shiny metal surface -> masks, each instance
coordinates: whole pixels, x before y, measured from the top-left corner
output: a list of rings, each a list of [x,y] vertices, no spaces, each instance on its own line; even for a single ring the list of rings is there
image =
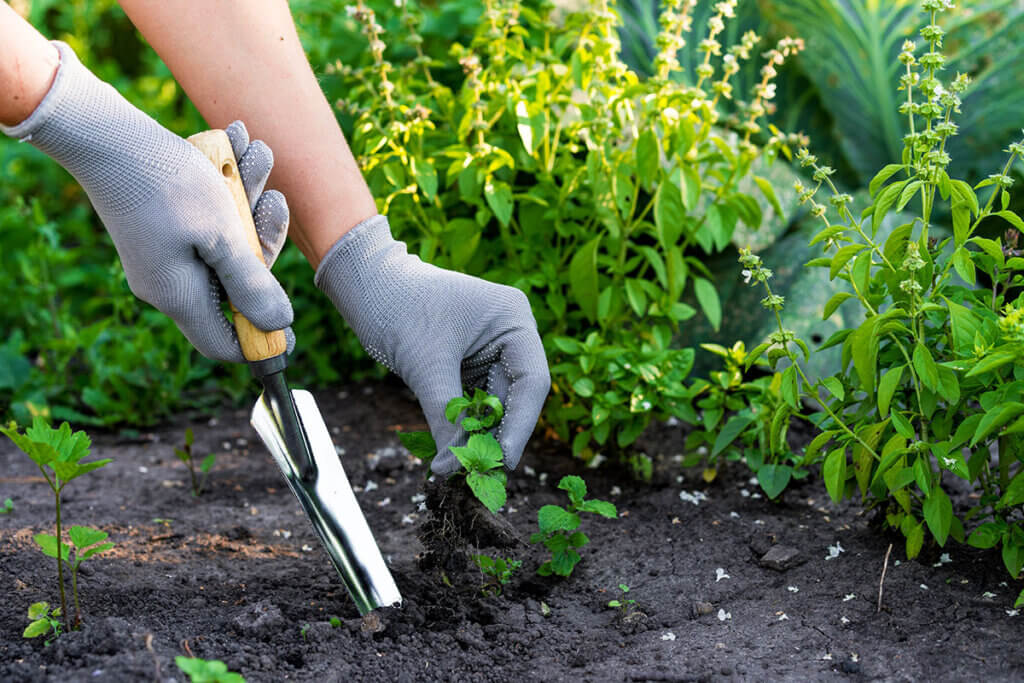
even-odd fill
[[[376,608],[401,604],[401,596],[359,506],[313,396],[308,392],[299,390],[283,393],[269,383],[253,409],[251,422],[274,458],[332,560],[361,614],[366,614]],[[298,423],[291,416],[297,415]]]

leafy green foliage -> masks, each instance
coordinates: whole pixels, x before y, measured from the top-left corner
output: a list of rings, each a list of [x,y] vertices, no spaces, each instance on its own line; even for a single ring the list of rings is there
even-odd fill
[[[28,618],[30,622],[23,632],[23,638],[34,638],[49,635],[44,644],[49,645],[62,633],[61,609],[57,608],[51,611],[48,602],[38,602],[32,604],[28,609]]]
[[[578,549],[589,543],[589,538],[582,532],[577,530],[581,523],[580,513],[587,512],[614,519],[618,517],[616,507],[611,503],[595,499],[585,499],[587,490],[584,480],[577,475],[567,475],[560,480],[558,488],[567,492],[569,503],[564,507],[549,504],[542,506],[538,512],[538,524],[539,530],[530,537],[530,543],[542,543],[551,552],[551,559],[544,562],[538,570],[538,574],[545,576],[553,574],[565,577],[570,576],[574,568],[581,558]]]
[[[819,431],[803,460],[807,463],[822,461],[826,489],[835,501],[858,494],[871,506],[883,506],[888,524],[905,534],[907,557],[919,555],[927,534],[941,547],[951,539],[982,548],[1000,547],[1007,572],[1016,579],[1024,566],[1024,531],[1018,514],[1024,502],[1024,448],[1018,434],[1024,430],[1024,263],[1017,246],[1021,219],[1009,209],[1010,167],[1024,155],[1024,141],[1011,144],[1002,170],[973,186],[951,175],[946,140],[959,132],[952,116],[959,113],[967,77],[940,82],[942,34],[935,17],[945,4],[926,0],[931,22],[920,32],[928,46],[922,55],[909,40],[898,57],[906,73],[901,81],[906,103],[900,106],[909,128],[899,162],[884,166],[869,186],[873,201],[858,215],[849,208],[853,198],[837,189],[830,178],[834,171],[804,149],[797,156],[803,166],[812,169],[814,186],[797,188],[813,216],[823,218],[824,228],[811,240],[827,254],[808,263],[851,285],[853,295],[839,299],[831,308],[857,302],[866,316],[859,326],[839,332],[821,346],[842,348],[842,366],[834,375],[811,379],[802,368],[807,346],[777,318],[779,331],[750,355],[766,357],[773,370],[782,358],[790,364],[781,374],[782,396],[797,416],[804,401],[817,402],[823,412],[812,420]],[[762,304],[778,314],[785,302],[769,285],[770,274],[759,257],[744,250],[740,259],[750,280],[767,292]],[[943,479],[960,477],[977,489],[977,504],[960,516],[943,487]],[[881,239],[876,231],[886,213],[918,205],[914,218]],[[938,216],[951,215],[950,237],[935,237]],[[823,186],[830,192],[834,216],[814,198]],[[1006,230],[1001,240],[981,236],[982,223]],[[966,525],[978,524],[968,537]]]
[[[12,499],[9,497],[4,499],[2,505],[0,505],[0,514],[6,515],[12,513],[14,510],[14,504]]]
[[[216,460],[216,455],[211,453],[204,457],[198,465],[198,473],[196,462],[192,452],[192,447],[194,443],[194,434],[191,428],[186,428],[183,448],[174,450],[176,457],[187,466],[190,475],[191,491],[194,498],[200,496],[209,478],[209,474]]]
[[[182,672],[189,676],[191,683],[245,683],[245,679],[241,674],[228,671],[227,665],[219,660],[206,660],[199,658],[192,658],[181,656],[175,656],[175,663]]]
[[[61,598],[60,614],[67,615],[67,609],[63,569],[66,562],[72,570],[75,611],[74,629],[80,625],[81,620],[77,587],[77,571],[81,562],[95,554],[109,549],[112,544],[88,548],[105,539],[107,534],[80,527],[72,527],[69,533],[76,550],[76,556],[73,563],[70,558],[70,546],[63,542],[61,495],[64,488],[71,480],[109,464],[112,460],[106,459],[83,462],[83,458],[89,457],[90,439],[83,431],[72,432],[70,425],[65,422],[57,429],[51,428],[42,417],[37,417],[23,435],[13,421],[6,427],[0,427],[0,431],[34,461],[54,494],[56,525],[56,535],[38,534],[34,537],[43,553],[57,561],[59,591]]]
[[[445,415],[450,422],[461,425],[470,435],[466,446],[453,446],[449,447],[465,470],[452,476],[464,476],[467,484],[481,503],[494,514],[506,503],[507,497],[506,487],[507,477],[503,467],[504,458],[500,443],[487,430],[498,425],[505,411],[498,398],[478,388],[465,396],[452,398],[446,406]],[[400,441],[411,453],[425,462],[429,466],[437,452],[436,443],[429,432],[399,432]]]
[[[483,593],[489,593],[495,595],[500,595],[504,586],[508,584],[517,570],[522,566],[522,561],[508,558],[493,557],[481,554],[477,554],[470,557],[489,581],[482,587]]]
[[[757,37],[747,35],[725,48],[718,41],[720,12],[688,38],[706,46],[692,80],[669,78],[679,69],[670,46],[678,41],[683,25],[665,28],[666,46],[657,74],[641,81],[619,59],[614,10],[603,0],[555,21],[550,6],[491,0],[470,41],[452,43],[445,60],[457,60],[463,74],[434,71],[440,60],[418,47],[416,58],[400,60],[406,46],[388,45],[376,26],[376,13],[362,1],[353,9],[370,45],[361,63],[334,66],[329,71],[346,85],[341,112],[352,119],[352,146],[382,211],[388,212],[393,228],[423,259],[518,287],[529,295],[550,361],[554,391],[545,411],[546,422],[583,458],[598,448],[623,448],[632,443],[652,418],[686,412],[686,394],[680,385],[692,364],[693,351],[673,349],[673,341],[699,309],[714,326],[721,322],[722,302],[704,260],[727,246],[738,226],[759,227],[764,215],[755,197],[771,185],[751,183],[753,195],[739,189],[761,152],[753,143],[770,91],[770,74],[759,80],[735,119],[720,117],[721,106],[733,96],[732,75],[754,53]],[[404,34],[409,45],[420,46],[420,10],[403,5]],[[797,41],[786,40],[766,54],[776,66],[800,47]],[[715,67],[710,56],[724,51],[731,57]],[[775,135],[772,153],[788,138]],[[680,301],[691,295],[695,307]]]
[[[607,604],[607,607],[619,609],[620,617],[624,618],[628,616],[631,612],[635,611],[637,600],[626,597],[630,591],[630,587],[624,583],[619,583],[618,588],[621,594],[619,598],[610,600]]]

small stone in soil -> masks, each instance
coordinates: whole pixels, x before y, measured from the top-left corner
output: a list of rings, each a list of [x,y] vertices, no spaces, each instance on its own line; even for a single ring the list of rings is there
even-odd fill
[[[703,601],[696,601],[693,605],[692,611],[695,616],[701,616],[713,613],[713,606],[711,603]]]
[[[779,571],[785,571],[804,562],[806,558],[802,558],[799,550],[792,547],[780,544],[772,547],[760,558],[759,563],[764,567]]]
[[[362,617],[361,631],[365,633],[378,633],[384,631],[384,625],[379,615],[375,612],[370,612]]]

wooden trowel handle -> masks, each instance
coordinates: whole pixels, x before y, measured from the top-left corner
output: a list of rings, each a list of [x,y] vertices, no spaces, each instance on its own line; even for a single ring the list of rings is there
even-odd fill
[[[196,147],[213,163],[225,180],[245,229],[249,248],[265,264],[262,250],[229,138],[225,131],[217,129],[201,132],[189,137],[188,141]],[[231,304],[234,324],[244,356],[250,362],[264,360],[282,355],[287,351],[287,341],[283,330],[267,332],[256,327]]]

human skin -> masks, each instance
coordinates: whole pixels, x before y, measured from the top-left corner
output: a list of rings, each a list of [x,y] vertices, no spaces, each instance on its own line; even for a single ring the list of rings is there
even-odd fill
[[[53,81],[59,61],[57,50],[37,31],[4,2],[0,2],[0,93],[5,93],[0,99],[0,125],[13,126],[23,121],[34,111],[45,95]]]
[[[264,140],[274,153],[274,166],[269,185],[286,195],[292,219],[289,235],[315,269],[331,246],[352,227],[377,213],[376,205],[340,128],[302,49],[288,5],[284,0],[247,0],[243,2],[199,0],[120,0],[121,7],[160,56],[211,127],[222,128],[242,115],[252,138]]]

